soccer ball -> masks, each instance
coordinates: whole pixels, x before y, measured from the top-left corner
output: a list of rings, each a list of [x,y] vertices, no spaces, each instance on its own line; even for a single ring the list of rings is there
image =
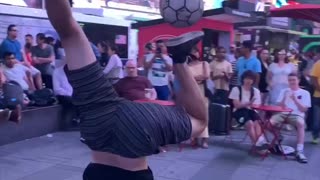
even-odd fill
[[[160,10],[161,14],[165,21],[176,27],[186,27],[190,26],[194,24],[201,19],[203,13],[204,7],[204,5],[203,0],[161,0],[160,3]]]

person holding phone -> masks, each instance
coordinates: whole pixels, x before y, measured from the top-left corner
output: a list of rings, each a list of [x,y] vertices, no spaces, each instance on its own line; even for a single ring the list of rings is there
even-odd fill
[[[148,72],[148,78],[153,86],[157,93],[157,96],[159,100],[169,100],[170,93],[169,84],[169,74],[172,70],[172,66],[173,62],[171,58],[168,56],[167,52],[167,48],[166,46],[162,40],[158,40],[156,43],[156,51],[157,52],[146,55],[145,62],[145,68]]]
[[[229,97],[233,102],[234,108],[233,116],[240,125],[245,127],[249,135],[251,140],[255,145],[260,152],[261,153],[268,153],[268,147],[267,142],[262,132],[260,124],[256,121],[259,119],[257,112],[252,109],[251,110],[251,106],[256,105],[254,106],[261,105],[261,100],[260,91],[256,88],[254,86],[256,79],[256,74],[252,71],[248,70],[243,73],[241,77],[241,86],[235,87],[231,90]]]

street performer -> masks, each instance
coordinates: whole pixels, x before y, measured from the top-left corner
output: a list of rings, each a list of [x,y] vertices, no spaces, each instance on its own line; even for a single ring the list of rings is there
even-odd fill
[[[119,97],[113,88],[111,83],[106,79],[99,64],[92,50],[89,42],[81,28],[72,16],[70,5],[68,0],[46,0],[46,7],[49,19],[60,37],[63,46],[66,52],[67,65],[65,69],[69,81],[73,88],[73,102],[80,112],[80,125],[81,135],[85,140],[85,142],[92,151],[92,158],[91,162],[85,170],[83,180],[153,180],[153,175],[148,165],[146,157],[158,153],[160,147],[169,144],[176,144],[198,135],[202,132],[207,125],[207,110],[201,93],[185,62],[186,58],[192,47],[198,43],[203,36],[203,32],[192,32],[176,38],[172,39],[167,42],[168,49],[172,55],[174,63],[174,72],[177,78],[175,82],[176,100],[176,106],[162,106],[157,104],[132,102]]]

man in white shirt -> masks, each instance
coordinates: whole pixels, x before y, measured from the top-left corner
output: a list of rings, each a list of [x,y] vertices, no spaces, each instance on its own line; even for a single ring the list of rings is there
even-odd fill
[[[157,93],[159,101],[160,100],[168,100],[170,95],[169,84],[169,74],[172,70],[173,61],[172,60],[167,54],[167,49],[163,41],[161,40],[160,40],[156,42],[157,45],[157,49],[155,54],[150,54],[146,55],[145,65],[145,69],[149,70],[148,71],[148,78],[155,89]]]
[[[307,163],[307,159],[303,153],[304,149],[305,127],[305,114],[311,106],[311,97],[309,92],[300,88],[299,85],[300,80],[298,75],[294,73],[291,73],[288,78],[289,84],[289,88],[282,90],[277,101],[280,106],[291,109],[293,111],[289,115],[286,113],[282,113],[274,115],[271,119],[272,125],[278,125],[284,122],[289,123],[297,128],[298,137],[297,142],[296,157],[297,161],[301,163]]]
[[[4,54],[5,62],[4,73],[6,77],[9,81],[14,81],[18,83],[22,88],[25,91],[34,91],[35,89],[35,85],[34,87],[32,75],[29,68],[19,63],[18,64],[14,54],[10,52],[5,52]]]
[[[70,84],[68,80],[64,71],[64,67],[66,63],[64,58],[59,59],[61,60],[57,60],[56,65],[56,67],[53,73],[53,90],[55,94],[55,95],[59,96],[70,97],[70,101],[73,91],[73,89]]]
[[[53,90],[55,95],[56,95],[59,102],[63,107],[63,112],[62,112],[66,118],[67,119],[71,118],[73,122],[67,122],[65,121],[63,122],[65,127],[72,127],[73,125],[77,126],[79,122],[80,122],[78,118],[78,114],[72,102],[72,99],[73,89],[68,80],[64,70],[66,63],[64,50],[62,48],[60,49],[61,53],[61,58],[58,60],[56,60],[56,67],[54,71],[52,76],[53,84]]]

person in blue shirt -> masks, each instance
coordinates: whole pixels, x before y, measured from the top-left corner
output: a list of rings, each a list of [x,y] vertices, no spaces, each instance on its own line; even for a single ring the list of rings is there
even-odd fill
[[[256,87],[259,83],[260,78],[260,74],[262,71],[261,67],[261,63],[255,55],[254,56],[252,52],[253,48],[253,44],[251,42],[247,41],[244,41],[241,48],[241,53],[242,57],[239,58],[236,65],[236,70],[238,78],[238,80],[242,79],[240,78],[245,71],[250,70],[256,73],[257,78],[255,82]],[[237,83],[240,84],[240,81]]]
[[[20,43],[17,39],[18,33],[17,26],[12,24],[8,26],[7,31],[7,38],[2,41],[0,48],[0,58],[3,59],[4,59],[4,54],[5,52],[9,52],[13,53],[18,61],[22,62],[23,60],[23,58],[22,47]]]

